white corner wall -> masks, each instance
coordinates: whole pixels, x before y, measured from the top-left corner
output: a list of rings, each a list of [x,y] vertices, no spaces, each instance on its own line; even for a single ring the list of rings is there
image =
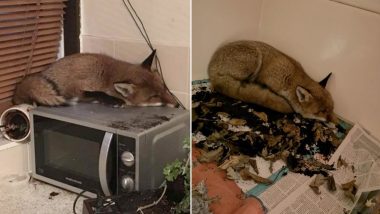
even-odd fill
[[[190,67],[190,0],[145,0],[143,1],[131,1],[143,22],[147,31],[160,59],[163,70],[163,74],[169,88],[183,103],[188,109],[190,105],[189,95]],[[121,0],[81,0],[81,52],[103,53],[125,61],[136,63],[140,63],[149,55],[150,51]]]
[[[259,25],[260,11],[262,0],[192,0],[192,80],[198,80],[208,78],[207,67],[210,59],[214,51],[223,43],[230,41],[242,39],[254,39],[256,38]]]
[[[335,112],[351,121],[360,123],[380,139],[380,22],[380,15],[328,0],[316,0],[312,1],[298,0],[264,0],[258,38],[274,46],[298,60],[303,66],[308,74],[317,81],[330,72],[334,73],[327,87],[331,93],[335,102]]]
[[[367,10],[378,11],[380,7],[380,2],[376,0],[359,1],[355,0],[338,0],[334,1],[326,0],[236,0],[193,0],[192,25],[192,80],[208,78],[207,66],[211,56],[217,47],[228,41],[241,39],[262,40],[272,45],[298,60],[304,67],[306,72],[316,80],[320,80],[330,72],[334,73],[327,87],[331,93],[335,102],[335,111],[344,118],[361,124],[375,136],[380,139],[380,19],[380,15]],[[362,6],[365,10],[342,4],[335,1]]]

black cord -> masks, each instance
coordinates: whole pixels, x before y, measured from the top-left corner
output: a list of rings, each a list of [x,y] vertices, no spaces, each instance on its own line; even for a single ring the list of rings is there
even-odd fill
[[[142,27],[144,32],[145,32],[145,37],[146,35],[147,41],[148,41],[150,46],[153,47],[150,40],[149,36],[145,28],[144,24],[138,15],[132,4],[131,5],[130,0],[127,0],[128,3],[133,11],[135,15],[138,19],[140,24],[141,24]]]
[[[144,25],[142,23],[142,22],[131,3],[128,0],[128,3],[133,10],[135,15],[133,15],[131,10],[127,4],[126,4],[125,0],[121,0],[128,11],[130,15],[138,29],[140,33],[152,51],[154,50],[153,46],[152,46],[148,36],[147,35],[146,31],[142,31],[135,17],[135,16],[139,18],[140,24]],[[145,26],[143,29],[145,30]],[[145,34],[143,33],[145,32]]]
[[[84,189],[83,191],[79,193],[74,201],[73,206],[73,213],[76,214],[77,214],[75,209],[77,201],[78,201],[79,197],[80,197],[86,192]]]
[[[171,97],[174,97],[177,103],[184,109],[185,109],[185,108],[181,101],[171,92],[167,86],[167,85],[163,77],[163,75],[160,61],[157,55],[156,56],[156,67],[159,68],[158,70],[161,77],[162,78],[165,89],[173,96]]]
[[[131,0],[125,0],[128,2],[127,3],[123,0],[122,1],[124,5],[128,11],[135,24],[146,43],[153,52],[154,48],[151,42],[143,22],[134,8],[130,1]],[[155,59],[156,59],[155,63],[158,70],[158,72],[163,82],[165,88],[182,108],[185,109],[184,105],[182,103],[178,98],[178,97],[173,94],[169,89],[164,79],[161,64],[159,58],[156,53]]]

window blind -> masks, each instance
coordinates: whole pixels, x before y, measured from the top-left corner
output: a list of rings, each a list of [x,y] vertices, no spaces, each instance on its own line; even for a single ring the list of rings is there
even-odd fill
[[[0,3],[0,112],[12,105],[11,101],[16,85],[27,75],[43,71],[52,63],[56,61],[59,49],[59,43],[61,39],[63,17],[65,5],[64,4],[65,0],[1,0]]]

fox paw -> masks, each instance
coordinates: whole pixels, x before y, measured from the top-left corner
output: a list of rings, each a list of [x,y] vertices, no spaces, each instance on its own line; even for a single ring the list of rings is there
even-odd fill
[[[115,108],[125,108],[126,105],[124,104],[116,104],[111,107]]]

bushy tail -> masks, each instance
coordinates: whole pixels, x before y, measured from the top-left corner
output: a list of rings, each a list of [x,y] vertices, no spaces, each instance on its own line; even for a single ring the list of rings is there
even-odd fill
[[[42,105],[51,106],[55,106],[62,105],[66,104],[66,99],[62,96],[59,95],[59,92],[54,83],[44,78],[40,75],[33,75],[26,78],[16,87],[15,94],[13,98],[13,104],[20,104],[24,103]]]

